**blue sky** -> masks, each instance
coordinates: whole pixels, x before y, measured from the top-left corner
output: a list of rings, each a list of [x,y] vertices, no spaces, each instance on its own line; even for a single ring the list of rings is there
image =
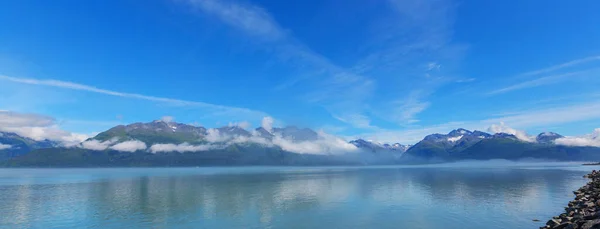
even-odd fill
[[[339,1],[160,0],[150,1],[52,1],[0,1],[0,110],[41,115],[53,118],[53,127],[69,132],[91,134],[119,124],[150,121],[165,116],[174,116],[176,121],[212,127],[247,121],[257,128],[264,116],[273,116],[279,125],[291,124],[313,128],[349,138],[360,137],[389,142],[414,143],[427,134],[447,131],[460,127],[485,130],[492,124],[500,123],[535,134],[546,130],[568,135],[582,135],[600,127],[600,70],[600,2],[591,0],[571,1],[464,1],[442,0],[420,1],[397,0],[365,1],[361,0]]]

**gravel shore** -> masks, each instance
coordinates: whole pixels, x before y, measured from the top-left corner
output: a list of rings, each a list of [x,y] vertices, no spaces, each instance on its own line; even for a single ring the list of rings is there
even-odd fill
[[[573,193],[576,195],[575,200],[569,202],[568,207],[564,207],[566,212],[554,217],[547,222],[545,226],[539,228],[545,229],[549,228],[556,229],[600,229],[600,172],[593,170],[590,174],[583,176],[591,180],[588,183]]]

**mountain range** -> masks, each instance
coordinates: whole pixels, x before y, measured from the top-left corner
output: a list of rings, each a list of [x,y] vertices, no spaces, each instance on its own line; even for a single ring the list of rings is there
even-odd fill
[[[480,131],[472,131],[460,128],[445,134],[430,134],[414,145],[391,144],[359,139],[347,142],[339,138],[305,128],[290,126],[279,128],[259,128],[248,130],[237,125],[230,125],[218,128],[209,128],[179,123],[156,120],[148,123],[137,123],[115,126],[75,146],[66,147],[48,140],[38,141],[12,133],[0,132],[0,165],[11,167],[29,166],[34,167],[75,167],[182,166],[233,165],[349,165],[434,163],[465,160],[505,159],[509,160],[534,159],[560,161],[600,161],[600,147],[576,147],[555,144],[556,139],[565,138],[558,133],[545,132],[532,139],[521,139],[513,134],[503,133],[492,134]]]
[[[37,149],[48,148],[56,147],[60,145],[59,143],[47,140],[39,141],[29,138],[21,136],[15,133],[3,132],[0,131],[0,160],[3,160],[24,155],[32,151]]]

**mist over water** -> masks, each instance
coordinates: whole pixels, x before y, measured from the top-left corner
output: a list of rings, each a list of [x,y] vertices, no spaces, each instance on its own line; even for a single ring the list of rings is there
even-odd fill
[[[595,168],[565,163],[518,163],[508,167],[504,161],[474,162],[418,166],[356,167],[272,167],[145,169],[4,169],[0,171],[0,228],[248,228],[533,228],[541,226],[544,222],[533,222],[532,219],[545,220],[560,212],[573,197],[572,191],[586,183],[583,175]]]

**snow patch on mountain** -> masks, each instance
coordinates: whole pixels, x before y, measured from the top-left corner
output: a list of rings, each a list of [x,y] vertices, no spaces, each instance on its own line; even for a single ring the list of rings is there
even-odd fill
[[[358,139],[348,142],[351,144],[357,147],[357,148],[366,149],[373,151],[384,150],[391,150],[395,151],[404,152],[409,148],[410,148],[410,145],[403,145],[399,143],[389,144],[371,140]]]
[[[262,126],[251,132],[246,131],[241,127],[248,127],[249,123],[244,122],[238,123],[231,123],[226,127],[206,129],[206,135],[202,138],[209,143],[193,145],[188,143],[176,144],[155,144],[150,146],[149,150],[154,153],[163,152],[193,152],[210,150],[215,149],[222,149],[230,145],[251,143],[263,145],[267,147],[279,147],[284,150],[297,153],[320,154],[326,154],[349,153],[357,150],[357,147],[336,136],[330,135],[322,131],[316,132],[306,128],[301,129],[293,126],[289,126],[284,128],[276,128],[272,126],[275,120],[270,117],[265,117],[262,122]],[[101,148],[112,143],[105,143]]]
[[[454,143],[458,141],[463,138],[464,135],[460,135],[456,137],[449,137],[447,140],[450,142]]]

